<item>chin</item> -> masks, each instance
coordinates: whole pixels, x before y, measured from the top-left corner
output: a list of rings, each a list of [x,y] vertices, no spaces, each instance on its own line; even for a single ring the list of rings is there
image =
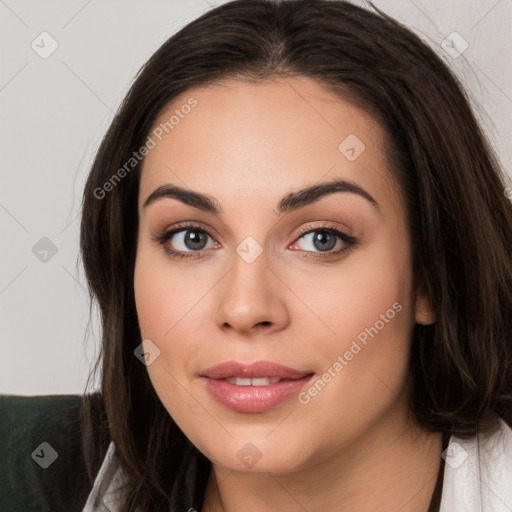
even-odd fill
[[[296,443],[287,443],[284,447],[282,442],[268,440],[256,441],[251,441],[246,438],[235,438],[211,447],[206,444],[206,449],[200,451],[215,465],[221,468],[242,473],[253,474],[263,473],[282,474],[292,473],[308,465],[304,451],[302,441],[298,437]]]

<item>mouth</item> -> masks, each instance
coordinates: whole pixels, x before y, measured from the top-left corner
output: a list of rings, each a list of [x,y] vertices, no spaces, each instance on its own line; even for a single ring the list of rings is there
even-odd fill
[[[248,365],[234,361],[228,361],[201,372],[200,376],[205,382],[207,390],[213,398],[229,409],[239,412],[262,412],[275,407],[298,393],[315,374],[311,371],[302,371],[268,361],[259,361]]]

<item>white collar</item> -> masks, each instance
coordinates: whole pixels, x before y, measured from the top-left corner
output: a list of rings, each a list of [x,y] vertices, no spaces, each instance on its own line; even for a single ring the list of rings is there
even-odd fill
[[[499,429],[489,436],[480,435],[466,440],[451,435],[448,447],[443,454],[445,465],[440,512],[512,512],[512,429],[501,419]],[[107,475],[107,469],[114,455],[114,445],[111,441],[101,467],[82,512],[95,512],[106,509],[94,507],[94,501],[103,480]],[[123,481],[119,468],[113,477],[103,498],[103,504],[112,512],[119,512],[115,489]]]
[[[481,435],[464,441],[452,435],[447,450],[443,452],[446,463],[440,512],[512,512],[512,429],[500,418],[500,428],[488,437]]]
[[[105,457],[95,480],[92,488],[82,512],[92,512],[105,511],[116,512],[120,511],[116,489],[122,482],[122,473],[120,468],[117,469],[113,477],[109,478],[107,472],[114,456],[115,446],[112,440],[108,447]],[[95,504],[101,485],[104,485],[110,479],[110,482],[101,503],[97,505]]]

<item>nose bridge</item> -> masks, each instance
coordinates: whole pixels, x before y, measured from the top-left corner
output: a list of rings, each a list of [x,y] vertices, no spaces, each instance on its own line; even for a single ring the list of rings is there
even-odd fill
[[[281,289],[282,285],[270,269],[271,262],[267,251],[254,238],[249,236],[244,239],[239,243],[233,256],[231,271],[222,282],[217,299],[216,321],[220,328],[229,326],[235,330],[247,332],[254,328],[260,328],[265,325],[267,329],[282,329],[288,319],[287,309]]]

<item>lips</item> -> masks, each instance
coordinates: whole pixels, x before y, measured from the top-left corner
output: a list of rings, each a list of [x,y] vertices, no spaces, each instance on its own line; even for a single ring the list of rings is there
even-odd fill
[[[200,376],[216,380],[225,379],[231,379],[238,378],[242,380],[253,379],[257,379],[270,378],[268,379],[291,380],[300,379],[312,373],[311,371],[301,371],[275,363],[266,361],[260,361],[250,364],[245,364],[234,361],[227,361],[203,371]]]
[[[200,372],[200,376],[205,383],[206,389],[212,397],[225,407],[234,411],[247,413],[263,412],[273,408],[286,401],[301,391],[313,377],[314,373],[309,371],[302,371],[267,361],[261,361],[248,365],[233,361],[229,361]]]

